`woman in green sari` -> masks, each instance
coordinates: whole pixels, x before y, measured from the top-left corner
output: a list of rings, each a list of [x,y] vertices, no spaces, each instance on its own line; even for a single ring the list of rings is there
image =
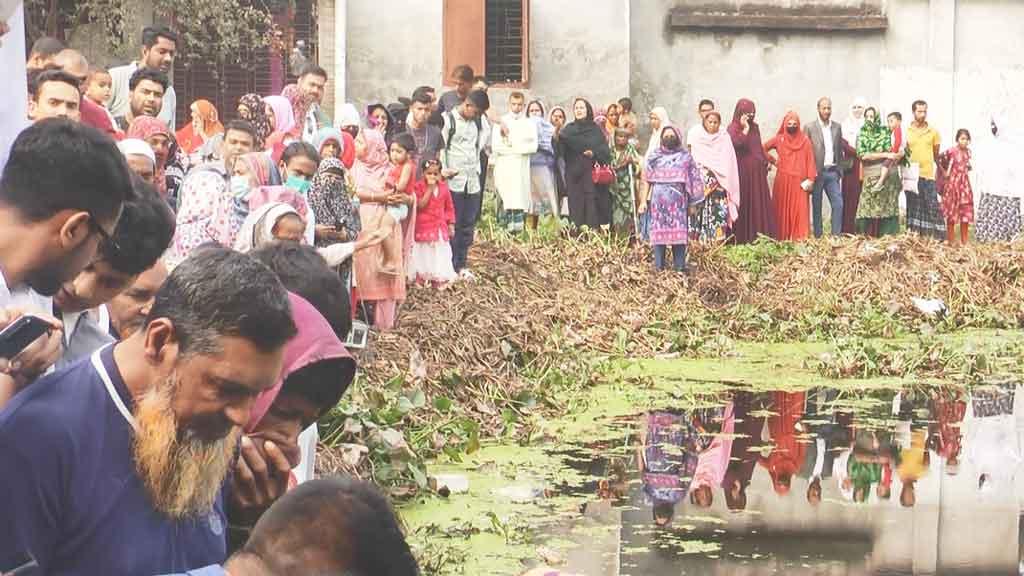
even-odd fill
[[[620,128],[613,131],[611,153],[612,161],[611,165],[616,174],[616,180],[609,188],[612,200],[612,228],[614,232],[623,236],[631,236],[635,234],[636,200],[637,186],[642,159],[637,149],[630,140],[629,132],[624,129]]]
[[[899,160],[902,155],[892,153],[892,132],[882,124],[880,116],[875,108],[869,106],[864,113],[865,121],[857,140],[857,155],[862,160],[863,172],[862,189],[856,217],[857,231],[870,237],[878,237],[899,233],[899,194],[902,188],[902,181],[897,169],[887,170],[884,186],[876,186],[885,171],[884,165],[887,160]]]

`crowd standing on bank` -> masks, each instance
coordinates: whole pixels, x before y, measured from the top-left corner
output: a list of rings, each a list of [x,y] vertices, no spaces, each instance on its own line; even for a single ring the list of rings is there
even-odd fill
[[[1020,205],[1010,128],[994,118],[976,158],[966,129],[945,152],[920,100],[909,127],[858,100],[844,123],[833,121],[831,100],[822,98],[811,124],[789,111],[773,136],[763,139],[754,102],[740,99],[728,124],[711,100],[699,103],[701,124],[684,133],[660,106],[639,117],[628,97],[599,110],[582,97],[563,109],[512,91],[504,116],[493,111],[486,82],[465,65],[452,71],[450,92],[422,85],[392,104],[344,105],[334,122],[321,106],[329,73],[309,63],[279,95],[246,94],[233,109],[219,110],[206,99],[191,103],[188,123],[176,124],[176,96],[168,78],[181,43],[169,28],[146,28],[137,61],[109,70],[93,69],[80,53],[46,37],[36,42],[29,57],[28,119],[6,158],[0,183],[0,326],[30,314],[47,329],[16,357],[0,362],[0,571],[36,563],[45,574],[290,573],[416,574],[418,570],[387,503],[367,485],[343,480],[312,481],[317,419],[338,402],[355,376],[355,362],[345,346],[357,308],[381,331],[393,327],[409,284],[439,288],[474,277],[469,258],[488,182],[493,182],[500,222],[516,235],[548,221],[572,234],[584,227],[652,244],[656,268],[685,271],[689,242],[751,242],[762,236],[791,241],[824,234],[823,199],[829,200],[831,233],[891,234],[899,230],[899,193],[906,191],[908,230],[954,242],[967,242],[971,223],[981,240],[1009,240],[1021,233]],[[972,173],[981,190],[978,214],[974,213]],[[651,132],[645,149],[638,136]]]

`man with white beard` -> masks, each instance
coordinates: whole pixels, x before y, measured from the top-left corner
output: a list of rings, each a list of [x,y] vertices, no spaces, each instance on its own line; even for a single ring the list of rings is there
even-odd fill
[[[108,574],[139,575],[186,571],[226,560],[225,481],[255,397],[275,384],[282,370],[284,344],[296,334],[287,293],[272,271],[245,255],[216,247],[199,250],[177,267],[160,289],[143,328],[126,340],[96,352],[90,359],[36,382],[15,396],[0,413],[0,574],[34,559],[44,574]]]

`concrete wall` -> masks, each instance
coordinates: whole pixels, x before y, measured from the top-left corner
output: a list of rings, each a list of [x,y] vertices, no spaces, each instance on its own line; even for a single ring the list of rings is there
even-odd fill
[[[442,78],[442,0],[351,0],[346,2],[348,26],[347,55],[347,100],[354,102],[362,112],[366,104],[377,102],[393,103],[399,95],[408,97],[418,85],[439,86]]]

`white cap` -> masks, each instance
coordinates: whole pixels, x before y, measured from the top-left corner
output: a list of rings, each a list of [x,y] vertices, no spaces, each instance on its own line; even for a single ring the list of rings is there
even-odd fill
[[[124,156],[137,155],[147,157],[155,168],[156,162],[156,157],[149,144],[140,139],[125,139],[118,142],[118,147]]]

